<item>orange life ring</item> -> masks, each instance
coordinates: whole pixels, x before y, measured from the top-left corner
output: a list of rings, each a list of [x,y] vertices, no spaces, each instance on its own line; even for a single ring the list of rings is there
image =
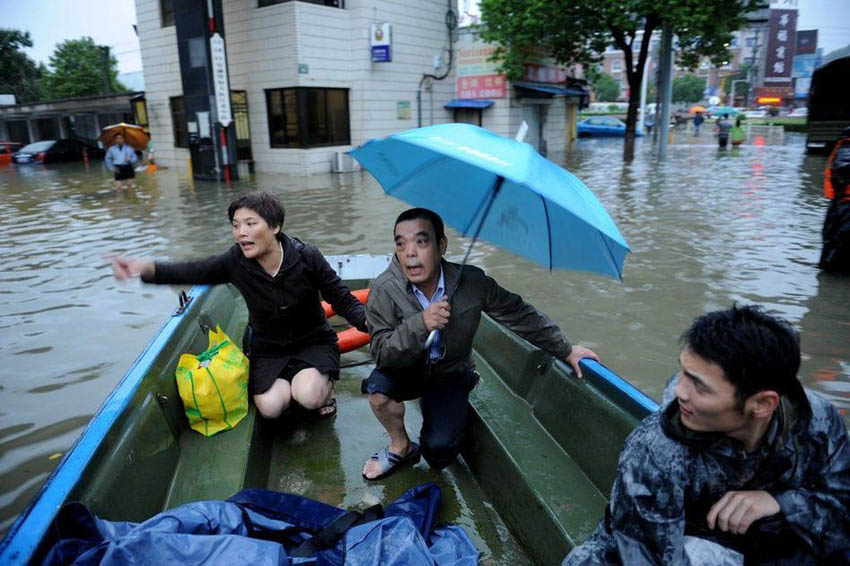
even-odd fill
[[[349,328],[337,333],[338,345],[340,353],[348,352],[362,347],[369,343],[370,335],[355,328]],[[365,304],[369,294],[369,289],[361,289],[350,293],[363,304]],[[329,303],[322,301],[322,305],[327,319],[336,314],[333,308]]]

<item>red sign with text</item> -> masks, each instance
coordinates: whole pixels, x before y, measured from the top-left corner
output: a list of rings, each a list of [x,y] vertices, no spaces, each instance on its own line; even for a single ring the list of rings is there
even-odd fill
[[[505,76],[500,74],[489,74],[491,75],[462,76],[457,78],[457,99],[492,99],[505,98],[507,93],[507,85]]]

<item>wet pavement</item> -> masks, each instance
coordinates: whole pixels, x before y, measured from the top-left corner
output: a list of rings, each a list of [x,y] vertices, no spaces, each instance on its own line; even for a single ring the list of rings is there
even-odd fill
[[[392,220],[406,205],[384,195],[368,174],[320,175],[307,178],[263,175],[228,186],[190,181],[174,169],[138,175],[138,188],[118,193],[100,164],[0,167],[0,253],[4,267],[0,277],[0,533],[4,532],[68,449],[92,415],[178,301],[173,288],[114,283],[108,257],[116,253],[182,259],[223,252],[231,241],[225,206],[236,194],[257,187],[276,193],[288,204],[285,231],[319,246],[325,253],[391,253]],[[677,369],[678,337],[696,315],[737,302],[756,302],[787,316],[801,331],[804,356],[800,377],[846,412],[850,405],[850,279],[821,274],[815,266],[820,252],[820,229],[828,202],[820,195],[824,157],[805,156],[802,134],[786,134],[784,145],[747,145],[721,152],[705,132],[702,137],[675,139],[665,165],[656,164],[647,138],[639,140],[634,164],[621,163],[622,140],[580,140],[564,164],[590,186],[609,211],[634,251],[626,260],[623,282],[564,271],[548,271],[486,244],[476,244],[471,261],[550,315],[574,340],[594,348],[606,364],[653,397],[659,398],[664,382]],[[450,230],[449,259],[460,259],[467,243]]]

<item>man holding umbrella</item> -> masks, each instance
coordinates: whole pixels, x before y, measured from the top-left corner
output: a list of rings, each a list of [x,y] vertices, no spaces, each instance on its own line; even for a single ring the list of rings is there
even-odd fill
[[[135,175],[134,167],[137,161],[136,152],[144,149],[149,143],[149,137],[140,126],[124,122],[104,127],[98,140],[108,147],[105,158],[106,167],[115,173],[116,188],[121,189],[125,182],[130,186]]]
[[[571,345],[552,321],[518,296],[504,289],[477,267],[448,262],[443,258],[448,244],[441,216],[426,208],[414,208],[401,213],[394,226],[395,255],[388,269],[374,281],[367,304],[367,320],[371,335],[371,348],[377,367],[362,385],[362,392],[368,395],[372,410],[390,436],[390,445],[376,453],[365,463],[363,477],[372,480],[383,478],[401,466],[417,463],[422,455],[432,467],[441,469],[453,462],[461,448],[469,412],[468,395],[479,379],[471,355],[473,340],[483,311],[514,332],[570,364],[580,377],[579,359],[588,357],[598,360],[596,354],[587,348]],[[419,445],[409,439],[404,426],[405,401],[419,398],[423,419]],[[453,289],[451,305],[446,299],[447,289]],[[432,330],[438,333],[430,345],[428,338]]]

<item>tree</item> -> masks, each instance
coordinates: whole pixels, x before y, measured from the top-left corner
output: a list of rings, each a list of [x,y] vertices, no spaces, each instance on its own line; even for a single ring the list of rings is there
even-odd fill
[[[620,82],[607,74],[601,73],[596,80],[591,82],[592,85],[596,94],[596,100],[604,102],[612,101],[616,101],[620,93]]]
[[[666,26],[677,36],[678,64],[692,69],[704,55],[719,65],[729,59],[728,46],[733,32],[743,26],[745,13],[758,7],[764,0],[481,0],[482,37],[497,46],[494,56],[500,62],[501,70],[511,79],[522,77],[522,65],[531,50],[543,46],[558,63],[570,66],[578,64],[587,65],[600,61],[606,47],[610,45],[624,52],[625,69],[629,87],[629,103],[626,122],[627,126],[624,144],[624,160],[631,161],[634,155],[634,143],[642,77],[652,34]]]
[[[672,102],[682,102],[687,103],[700,101],[703,97],[706,84],[706,79],[692,74],[689,74],[673,78],[672,91]]]
[[[58,45],[50,58],[51,72],[46,76],[45,89],[48,96],[54,99],[107,94],[104,76],[105,49],[95,44],[91,36],[73,40],[68,40]],[[107,64],[107,72],[109,84],[109,92],[123,92],[127,90],[117,79],[117,60],[110,54]]]
[[[13,29],[0,29],[0,94],[14,94],[18,103],[26,103],[40,100],[42,96],[42,77],[45,70],[43,65],[38,65],[23,52],[21,48],[32,47],[33,43],[29,33]]]

